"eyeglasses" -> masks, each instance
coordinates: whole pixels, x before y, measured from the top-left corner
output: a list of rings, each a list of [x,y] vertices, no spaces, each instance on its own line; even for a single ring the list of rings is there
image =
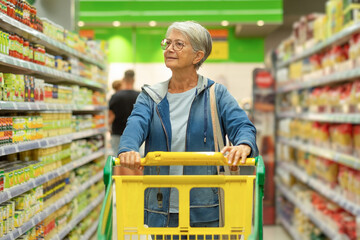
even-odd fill
[[[180,51],[184,48],[185,44],[185,43],[179,40],[175,40],[174,42],[173,49],[176,51]],[[166,50],[171,46],[172,42],[170,39],[163,39],[161,42],[161,46],[162,50]]]

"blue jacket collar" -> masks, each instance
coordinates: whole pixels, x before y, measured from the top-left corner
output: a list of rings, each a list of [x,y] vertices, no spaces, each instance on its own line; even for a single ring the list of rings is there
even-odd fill
[[[168,80],[151,86],[149,85],[143,85],[142,90],[146,92],[153,100],[156,104],[158,104],[165,98],[168,91],[168,86],[170,79]],[[199,74],[198,75],[198,81],[196,93],[197,95],[205,89],[209,87],[214,83],[213,81],[206,78]]]

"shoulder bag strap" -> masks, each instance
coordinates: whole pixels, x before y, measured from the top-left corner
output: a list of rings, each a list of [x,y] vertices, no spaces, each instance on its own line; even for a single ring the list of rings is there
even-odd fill
[[[210,97],[211,115],[213,131],[213,136],[214,140],[215,150],[217,152],[221,151],[224,147],[224,143],[221,130],[218,114],[216,102],[215,87],[216,83],[215,83],[209,88],[210,93]],[[226,175],[230,175],[231,173],[229,166],[224,166],[225,174]],[[220,169],[218,165],[217,169],[219,174],[220,170]]]

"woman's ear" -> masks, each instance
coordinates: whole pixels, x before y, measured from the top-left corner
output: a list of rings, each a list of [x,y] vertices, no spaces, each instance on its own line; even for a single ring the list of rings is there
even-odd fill
[[[204,56],[204,52],[202,51],[197,51],[193,60],[193,64],[195,65],[196,64],[202,60]]]

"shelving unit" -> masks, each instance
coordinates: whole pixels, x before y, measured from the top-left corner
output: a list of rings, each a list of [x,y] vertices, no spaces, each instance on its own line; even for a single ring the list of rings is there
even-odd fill
[[[61,175],[85,164],[92,161],[93,160],[104,155],[105,153],[105,149],[102,149],[96,152],[95,152],[88,156],[83,157],[77,160],[67,164],[53,171],[47,173],[39,177],[32,179],[27,182],[22,184],[5,190],[1,192],[0,193],[0,204],[10,199],[28,191],[49,181]]]
[[[81,76],[19,59],[0,53],[0,72],[7,73],[30,75],[40,79],[44,79],[46,83],[76,85],[102,92],[106,90],[107,85]],[[60,55],[66,58],[78,58],[83,62],[95,65],[104,70],[107,65],[101,61],[102,57],[92,56],[76,50],[68,46],[64,43],[53,39],[38,31],[33,29],[18,21],[0,12],[0,22],[2,30],[16,34],[26,39],[33,44],[39,44],[45,47],[47,53],[54,55]],[[82,157],[43,175],[0,192],[0,204],[7,201],[47,182],[103,156],[106,154],[106,150],[102,148],[90,154]],[[22,102],[0,101],[0,109],[4,114],[9,113],[21,114],[29,112],[49,111],[68,112],[79,114],[92,113],[97,114],[106,110],[108,106],[92,105],[60,104],[40,102]],[[45,138],[38,140],[4,145],[0,146],[0,156],[41,148],[47,148],[62,145],[73,141],[98,135],[105,135],[107,128],[102,128],[85,130],[69,134]],[[6,235],[0,238],[0,240],[12,240],[17,238],[35,226],[57,210],[71,201],[77,196],[96,183],[102,180],[103,173],[99,172],[89,180],[78,187],[74,187],[62,198],[30,219],[30,220]],[[56,239],[62,239],[87,215],[103,200],[104,194],[100,193],[94,201],[90,204],[76,217],[57,235]],[[93,224],[84,235],[84,239],[89,239],[96,229],[96,225]]]
[[[101,193],[97,198],[80,213],[77,216],[77,217],[72,220],[57,234],[50,240],[60,240],[64,238],[72,229],[75,226],[82,220],[97,206],[101,203],[103,199],[105,194],[103,193]]]
[[[312,47],[308,49],[304,49],[301,54],[294,56],[287,60],[283,62],[278,62],[277,64],[277,68],[279,69],[287,66],[291,63],[294,62],[318,52],[327,47],[329,47],[336,44],[340,44],[345,42],[349,39],[351,35],[355,33],[360,32],[360,23],[358,22],[349,27],[344,29],[336,34],[335,34],[324,41],[319,43]]]
[[[106,128],[100,128],[98,129],[92,129],[81,132],[73,133],[65,135],[55,137],[51,137],[32,141],[13,144],[5,145],[0,147],[0,156],[2,156],[29,150],[40,148],[46,148],[60,145],[72,142],[74,140],[88,137],[95,136],[100,134],[104,134],[106,132]]]
[[[356,216],[360,216],[360,206],[348,200],[343,196],[341,192],[332,189],[323,182],[313,177],[308,176],[305,171],[293,164],[289,163],[282,162],[279,167],[282,170],[290,172],[293,176],[316,191],[320,193],[346,210]]]
[[[83,236],[81,236],[80,240],[88,240],[90,239],[97,229],[98,224],[98,220],[96,220],[92,225],[85,233]]]
[[[306,88],[315,87],[330,84],[341,82],[347,80],[354,79],[360,77],[360,70],[359,68],[355,68],[353,69],[341,72],[337,72],[321,77],[309,80],[303,81],[298,80],[277,88],[277,93],[289,92],[289,91],[305,89]]]
[[[1,238],[0,239],[1,240],[12,240],[17,238],[27,231],[35,226],[42,221],[48,216],[63,206],[68,203],[74,198],[95,183],[101,180],[104,173],[100,172],[94,176],[88,181],[83,184],[76,189],[72,191],[62,198],[41,212],[36,215],[29,221],[23,224],[21,227],[17,228],[13,231],[6,235]],[[104,193],[103,193],[99,195],[99,197],[95,200],[97,201],[101,201],[104,196]]]
[[[277,114],[278,118],[293,118],[306,120],[311,121],[316,121],[334,123],[341,123],[345,122],[355,124],[360,124],[360,115],[355,113],[344,114],[342,113],[300,113],[292,112],[288,111],[290,112],[278,112]]]
[[[279,137],[278,142],[306,152],[319,156],[324,157],[335,162],[337,162],[345,165],[357,170],[360,170],[360,162],[359,158],[356,157],[351,155],[344,154],[334,151],[330,149],[327,149],[315,146],[311,144],[303,143],[304,142],[298,140],[290,139]]]
[[[281,217],[279,217],[279,220],[280,222],[291,236],[293,239],[294,240],[302,240],[302,239],[297,232],[286,220]]]
[[[5,110],[38,111],[103,111],[107,109],[107,106],[89,105],[83,105],[61,104],[50,103],[38,102],[18,102],[4,101],[0,101],[0,110]]]
[[[20,72],[24,74],[31,74],[37,77],[45,79],[49,82],[57,83],[62,82],[60,83],[65,83],[74,84],[87,87],[98,89],[104,89],[107,87],[102,84],[82,77],[77,75],[61,71],[48,67],[26,61],[9,56],[0,53],[0,60],[1,70],[5,66],[11,71],[16,73]]]
[[[360,77],[360,58],[355,58],[338,63],[329,67],[322,65],[322,68],[313,71],[309,73],[301,70],[301,64],[297,65],[292,65],[290,71],[290,65],[306,58],[347,42],[351,39],[352,35],[360,32],[360,22],[357,22],[335,34],[325,40],[310,47],[301,49],[300,43],[295,46],[295,52],[301,54],[296,54],[285,61],[274,61],[275,64],[274,75],[279,77],[279,81],[276,88],[277,101],[276,106],[276,117],[278,122],[286,119],[296,119],[313,122],[360,124],[360,114],[356,113],[346,113],[348,109],[343,108],[343,113],[313,112],[310,105],[309,110],[296,105],[289,111],[280,101],[284,99],[285,103],[289,103],[291,98],[300,90],[310,90],[310,88],[328,86],[335,87],[340,84],[355,80]],[[360,205],[348,200],[339,188],[332,188],[327,183],[308,175],[304,170],[289,161],[289,159],[283,159],[278,154],[276,158],[276,165],[278,193],[285,197],[301,210],[318,228],[331,239],[346,239],[346,236],[341,236],[331,228],[323,224],[323,221],[314,214],[313,207],[298,201],[291,190],[287,185],[282,184],[279,180],[282,173],[289,173],[299,181],[307,185],[316,192],[329,200],[334,202],[351,214],[355,216],[358,228],[360,221]],[[295,139],[278,135],[276,141],[279,147],[291,147],[316,156],[323,157],[329,160],[346,166],[354,170],[360,171],[360,161],[359,157],[351,154],[345,154],[314,144],[310,141]],[[280,222],[287,229],[294,239],[301,239],[294,232],[291,225],[279,217]],[[281,127],[287,126],[287,121],[285,120],[283,125],[278,125]],[[290,75],[298,78],[296,79],[290,79]],[[297,71],[302,71],[302,76],[299,75]],[[283,51],[288,54],[289,48]],[[291,75],[292,69],[296,72]],[[284,74],[289,74],[287,79]],[[303,66],[307,66],[305,61]],[[289,68],[288,72],[285,68]]]
[[[58,53],[76,57],[81,59],[89,63],[96,65],[104,70],[105,66],[103,63],[99,62],[84,54],[69,47],[65,44],[55,40],[38,31],[33,29],[22,23],[6,15],[7,14],[0,13],[0,19],[1,27],[6,30],[10,32],[14,32],[19,35],[23,36],[33,42],[36,42],[40,44],[45,46],[46,48]]]
[[[335,240],[348,240],[347,236],[342,235],[338,233],[332,228],[324,223],[323,220],[319,219],[316,215],[311,208],[302,202],[299,201],[291,190],[290,190],[277,179],[276,178],[276,183],[277,187],[283,196],[285,197],[303,212],[304,216],[305,215],[329,238]]]

